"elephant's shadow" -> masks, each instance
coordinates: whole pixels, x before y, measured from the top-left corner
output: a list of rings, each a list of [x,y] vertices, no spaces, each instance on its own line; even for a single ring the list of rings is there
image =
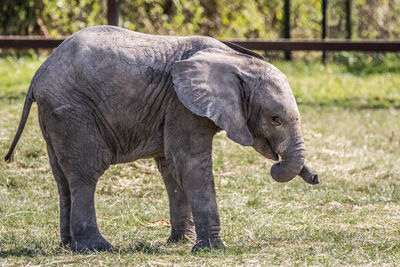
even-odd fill
[[[20,248],[5,250],[0,250],[0,258],[19,257],[25,257],[34,258],[40,256],[60,256],[69,254],[73,254],[69,247],[57,246],[49,249],[41,247],[29,248]],[[104,253],[129,254],[141,253],[150,254],[160,254],[158,255],[167,254],[172,254],[171,250],[165,250],[165,244],[161,243],[155,243],[143,241],[138,241],[131,244],[127,246],[121,247],[116,246],[112,251],[108,252],[101,252]],[[78,254],[96,254],[99,252],[93,251],[86,251]]]
[[[119,255],[128,254],[132,254],[141,253],[155,255],[170,255],[174,254],[179,255],[186,254],[190,253],[190,245],[181,243],[171,245],[167,245],[162,242],[156,242],[156,243],[143,240],[133,242],[127,246],[121,247],[118,246],[114,247],[113,251],[107,252],[101,252],[102,253],[121,254]],[[25,257],[34,258],[40,256],[64,256],[69,254],[73,255],[70,249],[66,247],[57,246],[51,249],[43,248],[39,247],[35,248],[23,248],[4,250],[0,250],[0,259],[3,258],[3,259],[11,257]],[[239,249],[243,253],[248,252],[252,248],[245,249],[242,247],[240,248],[230,247],[223,251],[218,251],[218,253],[224,252],[229,253],[234,250],[236,255]],[[87,251],[78,254],[97,254],[100,252]],[[181,249],[185,246],[184,250]]]
[[[0,251],[0,258],[17,257],[22,257],[20,256],[29,257],[35,257],[39,255],[46,255],[46,253],[41,249],[34,249],[26,248],[22,248],[20,249],[1,250]]]
[[[135,241],[130,244],[122,247],[116,246],[112,251],[104,253],[129,254],[142,253],[155,255],[153,254],[165,255],[174,253],[174,249],[166,249],[170,246],[164,243],[160,242],[151,242],[143,240],[138,240],[140,241]],[[19,257],[28,257],[32,258],[40,256],[60,256],[74,253],[67,247],[57,246],[50,249],[38,246],[40,247],[28,248],[20,248],[5,250],[0,250],[0,258]],[[99,252],[93,251],[85,251],[78,254],[95,254]],[[183,244],[180,246],[185,246],[187,244]],[[190,251],[190,247],[188,247],[188,251]],[[174,246],[178,246],[180,245],[172,245]],[[182,250],[176,250],[177,252]]]

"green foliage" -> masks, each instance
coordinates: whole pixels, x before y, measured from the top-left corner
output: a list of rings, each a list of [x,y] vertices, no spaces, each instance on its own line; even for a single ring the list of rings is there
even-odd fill
[[[106,24],[106,1],[92,0],[27,0],[4,0],[0,2],[0,9],[1,13],[0,20],[0,35],[46,35],[48,31],[51,36],[56,37],[69,35],[83,28],[100,24]]]
[[[352,39],[400,39],[400,22],[398,18],[400,13],[400,0],[379,0],[375,1],[357,0],[352,0]],[[328,38],[338,38],[343,39],[347,37],[346,28],[346,0],[329,0],[327,14],[328,12]]]
[[[282,2],[277,0],[271,1],[254,1],[250,0],[240,1],[230,1],[226,0],[216,1],[193,0],[185,1],[159,0],[143,0],[139,1],[125,1],[120,4],[121,16],[121,26],[133,30],[150,33],[188,35],[192,34],[203,35],[217,36],[221,38],[275,38],[279,37],[279,32],[282,22]]]
[[[292,0],[291,19],[292,27],[292,31],[291,36],[295,39],[321,39],[321,22],[322,18],[321,5],[321,0],[309,0],[306,5],[303,0]]]
[[[43,19],[46,23],[45,24],[48,29],[51,36],[66,36],[76,32],[84,28],[96,25],[107,23],[106,14],[106,8],[105,1],[93,0],[42,0],[45,8],[42,12]]]
[[[0,35],[27,35],[36,34],[40,31],[40,27],[37,23],[37,18],[39,18],[44,7],[43,2],[39,0],[40,1],[30,0],[2,0],[0,3]]]
[[[374,1],[362,0],[353,0],[354,4],[353,9],[353,21],[354,19],[353,28],[353,39],[400,39],[400,22],[399,18],[400,14],[400,0],[378,0]]]

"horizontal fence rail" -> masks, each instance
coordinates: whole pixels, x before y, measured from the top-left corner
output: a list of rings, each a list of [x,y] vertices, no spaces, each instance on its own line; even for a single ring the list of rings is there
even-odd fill
[[[400,52],[400,41],[381,41],[377,40],[371,41],[360,41],[338,40],[297,40],[281,39],[283,40],[269,41],[247,40],[242,41],[236,40],[230,41],[236,44],[252,50],[275,51],[359,51],[382,52]],[[64,38],[51,38],[32,36],[0,36],[0,48],[8,48],[21,49],[32,48],[36,49],[39,48],[48,49],[55,48],[65,40]]]
[[[255,41],[247,40],[245,41],[231,41],[234,43],[252,50],[277,51],[360,51],[383,52],[395,52],[400,51],[400,41],[359,41],[337,40],[289,40],[267,41]]]
[[[0,48],[9,48],[20,49],[35,48],[33,49],[41,48],[50,49],[55,48],[61,44],[65,39],[63,38],[52,38],[36,36],[1,36],[0,34]]]

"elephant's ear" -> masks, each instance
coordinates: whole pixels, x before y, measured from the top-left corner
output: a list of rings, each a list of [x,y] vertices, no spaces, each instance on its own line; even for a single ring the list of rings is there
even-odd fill
[[[248,128],[244,107],[242,100],[243,89],[241,83],[241,74],[238,67],[239,63],[243,64],[244,57],[236,55],[225,54],[221,50],[219,53],[213,52],[199,52],[186,60],[175,62],[172,72],[172,76],[175,90],[178,97],[185,107],[198,116],[207,117],[213,121],[216,125],[227,132],[227,136],[232,140],[242,145],[247,146],[253,145],[254,141],[252,136]]]

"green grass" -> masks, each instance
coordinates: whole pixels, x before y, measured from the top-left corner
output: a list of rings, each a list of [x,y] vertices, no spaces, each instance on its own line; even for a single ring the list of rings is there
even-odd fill
[[[350,74],[333,65],[294,63],[276,63],[288,76],[298,99],[307,151],[307,163],[319,173],[321,183],[315,187],[305,184],[300,177],[286,184],[275,183],[268,174],[271,163],[252,149],[242,147],[228,140],[224,134],[218,134],[214,140],[213,165],[222,229],[222,236],[229,249],[225,250],[191,255],[189,244],[166,245],[169,229],[162,220],[169,220],[167,196],[160,177],[152,160],[138,161],[151,172],[145,172],[131,163],[114,166],[105,173],[97,185],[96,202],[99,227],[103,234],[116,248],[115,252],[76,254],[59,247],[58,224],[59,216],[57,189],[49,167],[45,146],[37,121],[37,109],[34,105],[26,128],[11,163],[0,162],[0,265],[130,265],[158,266],[314,265],[354,265],[395,266],[400,264],[400,110],[390,101],[384,103],[385,108],[361,108],[375,106],[373,100],[376,95],[399,101],[399,73],[372,74],[364,76]],[[22,92],[26,91],[34,69],[41,64],[34,60],[19,61],[3,60],[0,64],[0,155],[5,155],[18,124],[23,102]],[[15,79],[8,76],[20,73]],[[345,89],[350,95],[342,94]],[[361,106],[359,99],[364,99]]]
[[[41,64],[46,59],[44,58],[36,59],[25,57],[19,59],[11,58],[0,58],[0,103],[7,102],[24,99],[27,90],[29,86],[30,81],[34,73]]]
[[[295,62],[291,63],[283,62],[277,62],[276,66],[282,70],[288,77],[295,95],[299,104],[327,106],[339,106],[351,108],[386,108],[391,107],[400,108],[400,72],[387,72],[381,73],[377,71],[369,74],[359,75],[348,72],[346,67],[338,65],[329,64],[325,66],[318,63],[313,63]]]

